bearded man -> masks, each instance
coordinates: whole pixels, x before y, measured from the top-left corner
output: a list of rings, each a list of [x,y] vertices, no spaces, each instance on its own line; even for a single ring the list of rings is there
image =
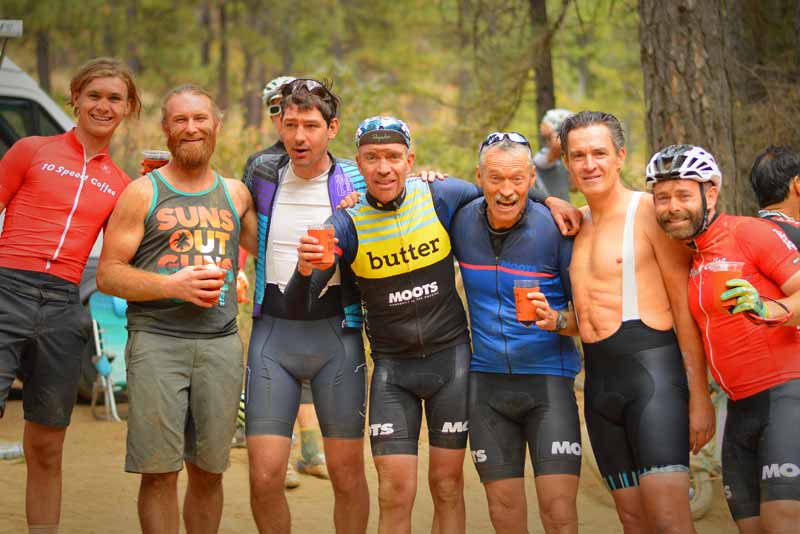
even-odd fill
[[[126,471],[142,474],[137,508],[143,533],[179,533],[177,478],[185,462],[188,474],[188,485],[184,505],[184,521],[187,533],[218,532],[223,502],[222,473],[227,469],[242,383],[242,347],[237,328],[236,276],[239,244],[253,254],[256,237],[256,217],[250,193],[241,181],[222,178],[209,167],[221,122],[221,113],[209,94],[198,86],[184,85],[169,91],[162,106],[162,126],[172,158],[167,165],[135,180],[124,192],[111,216],[97,273],[97,285],[101,291],[127,299],[128,341],[127,347],[129,408]]]

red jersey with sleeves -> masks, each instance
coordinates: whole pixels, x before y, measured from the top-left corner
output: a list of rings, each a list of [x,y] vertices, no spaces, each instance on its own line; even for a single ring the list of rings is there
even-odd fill
[[[74,130],[56,136],[24,138],[15,143],[0,161],[0,202],[6,206],[5,222],[0,241],[0,267],[47,273],[77,284],[80,280],[88,256],[95,241],[123,190],[132,181],[112,160],[106,149],[87,159]]]
[[[712,271],[714,262],[733,261],[744,263],[742,276],[758,290],[760,295],[776,299],[785,297],[780,287],[800,269],[800,254],[795,246],[777,226],[761,219],[721,214],[695,241],[697,252],[694,256],[689,283],[689,298],[691,312],[702,333],[708,364],[715,379],[733,401],[745,398],[800,376],[800,330],[795,327],[771,327],[753,324],[742,314],[732,315],[717,304],[719,291],[715,290]]]

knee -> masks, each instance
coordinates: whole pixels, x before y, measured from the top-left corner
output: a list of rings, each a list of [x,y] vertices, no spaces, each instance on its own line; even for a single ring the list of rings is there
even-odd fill
[[[59,471],[62,465],[63,447],[63,441],[59,440],[36,440],[25,444],[24,450],[26,461],[29,466],[33,466],[41,470],[50,471]]]
[[[192,476],[189,477],[189,483],[192,485],[193,489],[205,492],[214,492],[222,486],[222,473],[215,473],[203,472],[199,473],[195,472]]]
[[[577,524],[577,513],[575,496],[565,495],[555,497],[545,500],[541,503],[540,510],[542,521],[556,531],[559,531],[569,526]]]
[[[432,496],[435,501],[442,503],[450,503],[455,502],[461,499],[463,495],[463,473],[459,473],[445,476],[432,477],[430,481],[430,487]]]
[[[493,525],[501,525],[513,518],[517,517],[524,511],[525,505],[525,501],[517,496],[512,496],[500,494],[495,494],[488,499],[489,515]]]
[[[177,486],[178,472],[173,473],[149,474],[142,474],[141,484],[143,489],[153,492],[162,493],[175,489]]]
[[[284,492],[284,485],[286,473],[286,469],[285,465],[282,469],[270,468],[260,468],[251,465],[249,476],[251,493],[253,497],[257,498],[264,497]]]
[[[334,464],[330,463],[327,464],[328,473],[334,490],[338,492],[350,493],[366,483],[363,460],[354,459],[352,460],[338,461]]]
[[[410,507],[413,502],[416,491],[416,486],[415,481],[410,479],[406,480],[395,478],[384,478],[379,481],[379,504],[382,509]]]

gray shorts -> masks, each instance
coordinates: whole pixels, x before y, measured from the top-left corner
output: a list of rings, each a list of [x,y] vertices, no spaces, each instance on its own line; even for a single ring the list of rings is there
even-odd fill
[[[126,350],[127,376],[129,404],[127,447],[125,469],[129,472],[156,474],[180,471],[185,460],[210,473],[222,473],[229,466],[229,453],[235,428],[243,375],[242,344],[238,334],[208,339],[188,339],[137,331],[130,334]]]
[[[366,388],[366,368],[361,331],[341,328],[342,317],[303,321],[288,320],[264,316],[254,321],[248,357],[246,392],[246,435],[272,435],[291,436],[301,397],[301,381],[310,381],[316,411],[323,437],[335,438],[359,438],[363,436],[365,420]]]

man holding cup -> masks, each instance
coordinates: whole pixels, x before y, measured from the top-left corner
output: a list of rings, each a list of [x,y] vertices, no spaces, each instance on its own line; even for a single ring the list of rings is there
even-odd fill
[[[260,533],[288,533],[292,522],[284,489],[290,453],[292,431],[302,397],[302,381],[310,381],[321,430],[327,466],[335,497],[333,521],[337,532],[358,533],[367,530],[369,498],[364,466],[363,439],[366,408],[366,366],[361,332],[362,320],[358,293],[348,268],[337,269],[324,291],[303,314],[291,317],[288,310],[292,303],[285,290],[297,263],[297,239],[312,225],[324,222],[349,193],[363,189],[363,179],[353,161],[335,158],[328,150],[328,144],[338,134],[340,101],[327,85],[316,80],[299,78],[272,88],[279,92],[267,95],[270,103],[280,98],[280,136],[285,146],[285,153],[264,152],[252,157],[243,177],[252,194],[258,215],[258,235],[252,333],[248,357],[246,384],[246,428],[250,475],[251,509]]]
[[[467,397],[470,348],[465,314],[455,289],[452,248],[449,233],[455,211],[480,195],[480,190],[473,184],[452,178],[433,182],[407,178],[414,161],[410,132],[405,122],[390,116],[376,116],[363,120],[356,131],[357,163],[367,185],[366,203],[334,213],[330,220],[336,230],[338,265],[353,269],[368,316],[367,331],[375,364],[370,392],[370,434],[372,450],[379,477],[380,533],[410,532],[412,507],[416,493],[417,454],[423,403],[428,425],[430,449],[429,482],[434,503],[434,514],[440,532],[464,532],[465,526],[463,491],[463,459],[468,430]],[[293,313],[306,313],[334,273],[334,269],[313,269],[315,263],[322,263],[323,249],[313,236],[300,237],[298,268],[286,289],[287,299],[301,308]]]
[[[717,210],[718,195],[722,186],[722,175],[712,155],[700,147],[689,145],[673,145],[663,149],[652,157],[647,167],[647,184],[652,187],[658,223],[670,238],[689,244],[695,251],[688,285],[691,313],[703,333],[707,363],[715,379],[729,397],[722,452],[723,477],[729,509],[741,533],[796,531],[800,517],[800,417],[797,406],[800,393],[800,318],[800,256],[796,247],[778,227],[767,221],[723,214]]]
[[[227,468],[242,382],[242,345],[237,329],[236,276],[239,243],[249,251],[255,250],[256,218],[251,195],[241,181],[222,178],[209,167],[222,117],[210,95],[198,86],[184,85],[169,91],[162,106],[162,126],[172,158],[168,164],[133,182],[122,195],[110,219],[97,272],[98,289],[128,300],[127,326],[130,333],[126,349],[129,407],[126,471],[142,474],[138,503],[142,532],[178,532],[180,518],[177,491],[178,474],[185,464],[189,476],[183,512],[187,532],[217,532],[223,505],[222,474]]]
[[[470,369],[469,405],[470,443],[474,462],[487,493],[490,515],[495,532],[528,533],[524,477],[526,444],[533,464],[541,520],[547,533],[578,533],[576,499],[581,460],[580,424],[573,385],[581,363],[571,336],[578,334],[574,312],[569,309],[571,294],[569,272],[573,240],[562,236],[546,208],[529,200],[527,194],[536,178],[528,139],[515,132],[490,134],[480,147],[476,177],[485,197],[472,201],[456,213],[451,234],[455,254],[459,261],[469,308],[473,347]]]

